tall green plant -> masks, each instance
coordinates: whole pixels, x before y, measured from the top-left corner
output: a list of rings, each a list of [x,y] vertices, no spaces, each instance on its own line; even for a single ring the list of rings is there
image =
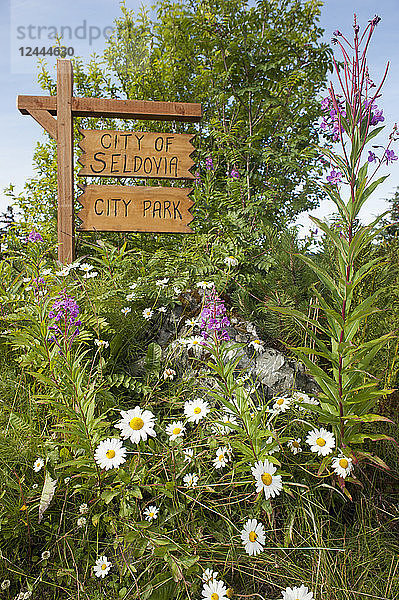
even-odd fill
[[[369,225],[361,225],[358,219],[359,211],[375,189],[384,181],[387,175],[375,178],[380,167],[397,159],[390,147],[396,136],[396,125],[390,137],[381,157],[369,150],[366,161],[364,155],[368,144],[384,127],[375,125],[385,120],[376,104],[387,70],[379,86],[373,84],[368,72],[366,55],[373,32],[380,19],[374,16],[362,34],[355,18],[353,44],[339,31],[334,32],[333,42],[341,48],[343,56],[342,68],[335,62],[335,70],[340,89],[338,94],[331,82],[328,96],[321,102],[325,114],[321,128],[342,148],[340,155],[333,150],[321,149],[332,169],[323,188],[337,208],[339,215],[338,224],[331,225],[312,216],[312,221],[322,230],[335,253],[337,268],[335,273],[329,272],[315,260],[306,255],[301,255],[301,259],[313,270],[320,282],[313,291],[319,302],[322,315],[319,320],[312,319],[306,314],[291,308],[273,307],[276,311],[293,316],[302,324],[315,347],[297,347],[293,349],[307,367],[321,388],[320,406],[310,407],[319,414],[319,420],[333,427],[339,445],[346,455],[353,454],[352,445],[362,443],[367,438],[372,440],[389,439],[387,435],[365,431],[363,424],[389,420],[373,412],[379,397],[390,390],[379,389],[379,381],[370,374],[370,366],[379,350],[395,335],[392,331],[373,339],[362,342],[357,334],[368,318],[379,310],[376,305],[378,297],[386,290],[380,289],[361,301],[357,300],[357,287],[382,266],[381,257],[364,261],[365,250],[381,231],[382,214]],[[310,360],[310,355],[321,357],[318,364]],[[356,452],[357,459],[367,457],[365,452]],[[379,459],[367,454],[375,462],[382,464]]]

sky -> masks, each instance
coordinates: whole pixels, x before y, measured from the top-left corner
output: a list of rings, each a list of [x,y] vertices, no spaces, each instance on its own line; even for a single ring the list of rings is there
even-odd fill
[[[6,0],[0,0],[0,132],[0,213],[5,210],[10,201],[3,190],[11,184],[16,192],[21,192],[25,181],[35,175],[32,162],[35,145],[46,137],[41,127],[28,115],[21,115],[16,108],[16,98],[17,94],[32,95],[44,95],[37,82],[37,57],[28,55],[30,48],[47,49],[54,45],[54,36],[63,29],[65,47],[73,49],[74,53],[86,59],[94,52],[101,54],[114,21],[120,14],[119,0]],[[352,32],[353,14],[356,13],[360,24],[365,24],[377,12],[382,19],[375,32],[369,54],[369,68],[372,79],[378,81],[385,68],[386,62],[390,60],[390,70],[379,105],[384,111],[387,136],[399,116],[399,48],[397,35],[399,24],[398,0],[381,0],[377,3],[373,0],[325,0],[319,24],[325,29],[325,40],[330,41],[332,33],[337,28],[351,37]],[[374,194],[362,212],[362,221],[367,222],[388,207],[384,199],[392,197],[399,183],[399,166],[398,161],[389,168],[390,176]],[[333,211],[333,206],[326,200],[319,208],[310,214],[320,217],[328,217]],[[302,214],[297,221],[304,234],[311,224],[308,214]],[[126,0],[126,6],[137,11],[142,4],[141,0]],[[50,65],[55,63],[55,58],[47,56]]]

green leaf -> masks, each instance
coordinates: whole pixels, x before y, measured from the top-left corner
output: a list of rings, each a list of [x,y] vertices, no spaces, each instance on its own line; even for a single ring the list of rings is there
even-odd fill
[[[113,490],[104,490],[101,495],[101,498],[106,502],[104,503],[109,504],[113,498],[121,494],[121,490],[119,489],[115,489]]]
[[[158,375],[161,367],[162,350],[158,343],[153,342],[149,344],[147,352],[144,363],[145,368],[147,373],[150,374]]]
[[[382,440],[391,441],[398,445],[395,439],[387,435],[383,434],[361,433],[355,434],[350,435],[345,441],[348,443],[363,443],[366,439],[370,439],[372,441],[378,441]]]

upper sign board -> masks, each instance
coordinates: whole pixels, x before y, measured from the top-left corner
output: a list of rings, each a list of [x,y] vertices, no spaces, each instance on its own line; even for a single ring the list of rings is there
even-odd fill
[[[78,159],[82,167],[78,175],[97,177],[118,177],[184,179],[194,179],[195,175],[190,172],[194,164],[191,155],[195,149],[191,142],[195,135],[190,134],[178,134],[147,132],[141,132],[106,130],[80,130],[83,137],[79,145],[84,153]]]

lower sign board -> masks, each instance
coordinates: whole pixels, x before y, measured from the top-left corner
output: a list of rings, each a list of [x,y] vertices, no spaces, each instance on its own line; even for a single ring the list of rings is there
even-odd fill
[[[194,233],[188,225],[194,219],[189,211],[194,202],[188,197],[192,190],[191,188],[135,186],[105,185],[89,185],[84,188],[83,194],[77,199],[83,208],[76,214],[82,222],[78,231],[107,231],[171,233]]]

